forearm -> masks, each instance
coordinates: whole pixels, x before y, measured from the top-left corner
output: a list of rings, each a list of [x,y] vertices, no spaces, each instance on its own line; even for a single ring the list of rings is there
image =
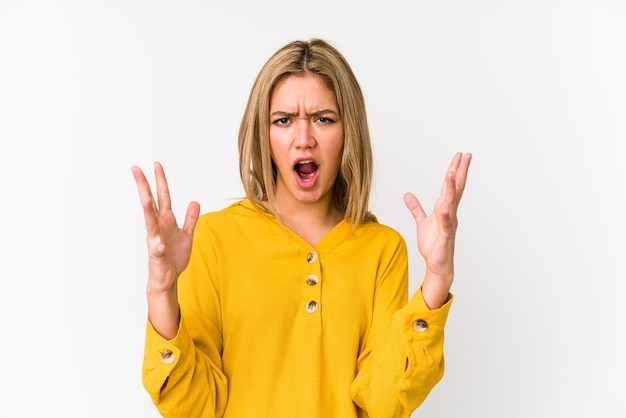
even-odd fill
[[[449,273],[445,275],[438,275],[428,270],[427,269],[421,288],[423,299],[428,309],[438,309],[444,305],[449,299],[451,285],[453,280],[453,273]]]
[[[421,290],[418,290],[409,303],[395,314],[391,326],[384,339],[379,341],[359,362],[359,371],[351,389],[353,400],[372,417],[400,417],[409,416],[424,400],[433,388],[442,378],[444,371],[443,351],[444,339],[444,328],[452,300],[452,295],[440,309],[429,310],[425,304]]]
[[[444,329],[453,299],[452,294],[446,293],[446,301],[437,309],[429,309],[424,298],[423,286],[413,295],[409,304],[395,314],[392,326],[392,336],[397,345],[398,349],[406,358],[406,366],[403,374],[398,376],[396,386],[401,400],[406,409],[413,410],[420,405],[443,376],[444,370]]]
[[[172,340],[164,340],[149,323],[147,327],[143,367],[143,384],[163,417],[174,418],[193,417],[212,418],[222,416],[227,399],[228,385],[222,369],[217,343],[211,344],[219,339],[214,328],[207,329],[207,337],[204,343],[204,350],[200,350],[188,331],[183,314],[178,333]]]
[[[147,292],[148,318],[155,331],[165,339],[170,340],[174,338],[178,332],[180,320],[180,311],[176,286],[166,291],[156,291],[148,289]]]

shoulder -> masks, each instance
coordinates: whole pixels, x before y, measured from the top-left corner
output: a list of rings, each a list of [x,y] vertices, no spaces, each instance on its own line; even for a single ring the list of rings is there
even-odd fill
[[[355,236],[361,238],[361,237],[366,238],[379,237],[394,241],[403,242],[404,240],[401,234],[393,228],[387,225],[380,223],[372,214],[372,217],[356,227],[354,231]]]
[[[362,224],[354,227],[351,234],[352,238],[359,246],[361,250],[369,249],[376,252],[385,253],[389,252],[394,253],[398,251],[402,252],[406,252],[406,243],[402,235],[395,229],[387,225],[378,222],[376,218],[364,221]]]
[[[378,272],[377,276],[391,270],[398,269],[403,271],[408,266],[408,249],[405,241],[403,237],[397,230],[374,219],[366,221],[355,228],[352,234],[353,239],[346,241],[345,249],[351,253],[351,257],[346,257],[353,265],[355,260],[368,266],[373,271]]]
[[[264,213],[247,199],[242,199],[231,204],[218,211],[207,212],[201,215],[198,220],[197,228],[204,230],[222,231],[227,230],[231,232],[239,226],[248,226],[252,223],[264,222],[271,221],[271,215]]]
[[[254,210],[253,206],[248,199],[242,199],[238,200],[219,210],[207,212],[204,213],[200,216],[199,221],[206,222],[211,222],[216,220],[225,219],[233,216],[237,216],[243,214],[252,210]]]

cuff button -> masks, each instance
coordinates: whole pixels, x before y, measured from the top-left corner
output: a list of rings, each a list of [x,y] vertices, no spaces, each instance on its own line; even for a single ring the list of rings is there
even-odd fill
[[[171,364],[175,360],[175,356],[173,352],[170,350],[164,350],[161,354],[161,359],[163,363],[167,364]]]
[[[419,320],[414,321],[413,326],[416,331],[421,333],[425,332],[428,328],[428,324],[425,320],[421,319],[417,319]]]

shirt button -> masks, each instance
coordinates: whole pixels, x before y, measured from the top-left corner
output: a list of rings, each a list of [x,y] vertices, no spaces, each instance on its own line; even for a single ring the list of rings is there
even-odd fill
[[[173,352],[170,350],[164,350],[161,354],[161,358],[162,362],[166,364],[170,364],[175,360],[175,356]]]
[[[318,256],[316,252],[311,252],[307,254],[307,262],[309,263],[313,263],[317,260]]]
[[[417,319],[413,324],[413,326],[416,331],[421,333],[426,331],[428,328],[428,324],[425,320],[421,319]]]
[[[318,305],[316,301],[309,301],[306,306],[306,308],[307,312],[312,313],[314,313],[317,309]]]
[[[313,274],[311,275],[309,275],[306,279],[306,283],[311,286],[312,286],[316,285],[319,281],[319,279],[317,275]]]

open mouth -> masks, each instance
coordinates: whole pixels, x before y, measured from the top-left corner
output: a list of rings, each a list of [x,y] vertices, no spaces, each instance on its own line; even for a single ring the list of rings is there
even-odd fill
[[[312,160],[303,160],[295,164],[294,170],[300,179],[304,182],[309,182],[313,180],[316,173],[318,169],[318,165]]]

